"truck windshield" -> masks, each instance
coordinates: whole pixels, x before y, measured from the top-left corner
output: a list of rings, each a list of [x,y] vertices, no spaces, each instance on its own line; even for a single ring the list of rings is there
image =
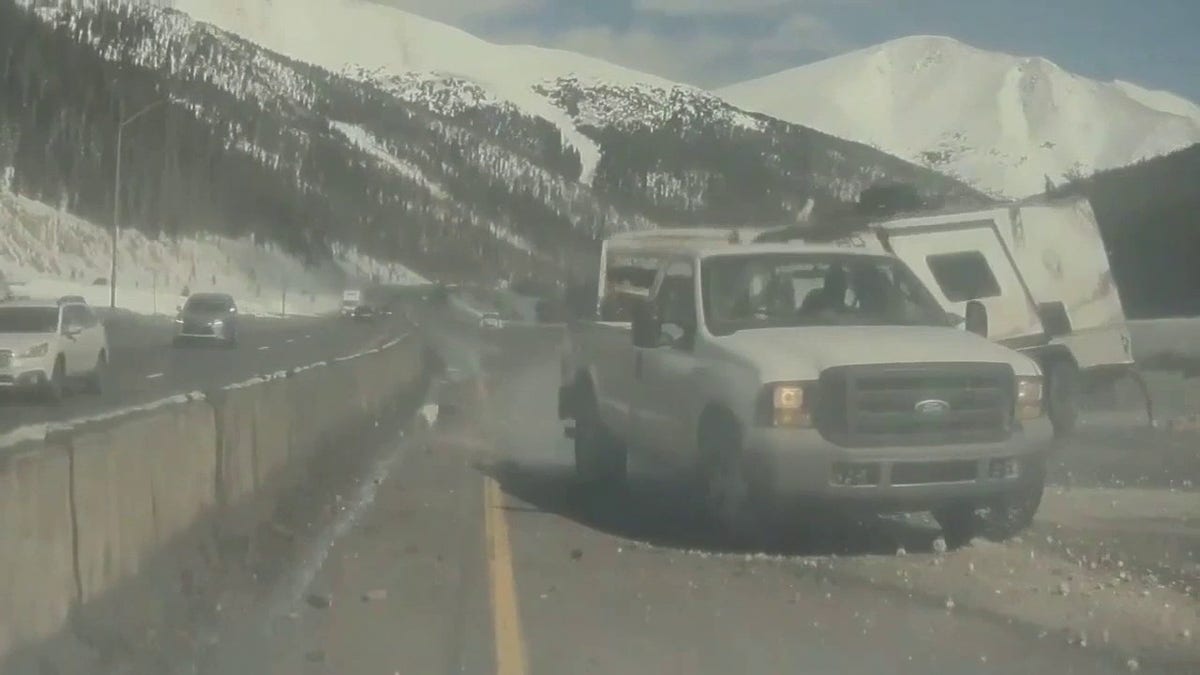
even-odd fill
[[[0,308],[0,333],[54,333],[58,326],[58,307],[10,307],[8,308]]]
[[[701,267],[702,297],[706,325],[713,334],[720,335],[746,329],[796,326],[893,325],[949,326],[947,315],[912,272],[897,259],[879,256],[828,254],[783,253],[779,254],[732,254],[705,259]]]
[[[204,313],[218,313],[228,311],[233,305],[230,299],[222,297],[212,296],[194,296],[185,304],[185,311],[189,312]]]

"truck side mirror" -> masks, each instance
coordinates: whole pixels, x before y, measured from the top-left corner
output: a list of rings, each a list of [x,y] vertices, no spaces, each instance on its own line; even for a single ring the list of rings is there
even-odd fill
[[[655,348],[660,346],[662,329],[660,320],[656,313],[654,304],[646,299],[636,303],[633,312],[631,332],[634,346],[641,348]]]
[[[986,338],[989,331],[987,310],[985,305],[981,302],[977,300],[971,300],[966,304],[964,324],[966,330]]]

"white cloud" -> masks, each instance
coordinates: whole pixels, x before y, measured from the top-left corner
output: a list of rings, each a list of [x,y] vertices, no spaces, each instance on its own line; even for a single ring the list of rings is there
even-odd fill
[[[575,28],[549,35],[527,30],[510,31],[494,37],[502,41],[527,43],[579,52],[638,70],[675,80],[708,87],[714,87],[796,66],[812,59],[845,51],[850,48],[827,23],[813,16],[796,13],[776,23],[767,35],[749,38],[713,25],[685,35],[663,34],[637,24],[627,31],[601,26]],[[661,3],[671,0],[648,0]]]
[[[620,29],[601,24],[574,26],[524,26],[508,21],[481,21],[481,17],[514,16],[516,12],[536,12],[556,4],[561,0],[374,0],[394,7],[458,25],[471,24],[484,39],[497,42],[531,44],[574,51],[678,81],[713,87],[799,65],[814,58],[844,51],[851,47],[815,11],[837,3],[883,2],[888,0],[666,0],[629,0],[633,19]],[[726,17],[733,19],[770,19],[766,32],[749,37],[746,32],[721,20]],[[663,20],[701,19],[684,31],[661,30]],[[615,2],[611,0],[586,0],[596,2]]]
[[[429,18],[454,24],[468,18],[487,14],[500,13],[537,8],[544,4],[543,0],[367,0],[417,14]]]
[[[635,10],[641,12],[649,11],[665,14],[685,15],[706,14],[751,14],[792,5],[797,6],[808,4],[801,0],[738,0],[734,3],[727,0],[632,0]]]

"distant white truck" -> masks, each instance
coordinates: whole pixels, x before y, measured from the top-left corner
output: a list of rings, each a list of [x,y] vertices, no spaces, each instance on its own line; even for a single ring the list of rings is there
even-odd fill
[[[677,468],[681,479],[696,479],[717,521],[737,532],[758,528],[764,514],[792,513],[809,500],[830,501],[878,512],[931,510],[950,539],[964,542],[985,526],[1004,537],[1028,525],[1039,506],[1044,484],[1044,461],[1054,434],[1043,408],[1043,375],[1035,359],[960,329],[919,277],[902,260],[879,247],[795,242],[747,243],[765,231],[663,230],[619,235],[604,243],[595,316],[571,322],[557,410],[574,438],[576,471],[586,482],[622,480],[630,454],[648,455]]]
[[[344,290],[341,306],[341,315],[345,317],[350,317],[354,316],[356,311],[362,304],[362,291],[357,289]]]

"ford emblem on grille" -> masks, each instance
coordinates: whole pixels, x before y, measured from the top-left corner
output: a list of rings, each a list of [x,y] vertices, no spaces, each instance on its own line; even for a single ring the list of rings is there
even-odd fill
[[[923,416],[930,417],[939,417],[944,415],[950,411],[951,407],[949,403],[943,400],[935,399],[923,400],[915,404],[914,408],[915,412]]]

